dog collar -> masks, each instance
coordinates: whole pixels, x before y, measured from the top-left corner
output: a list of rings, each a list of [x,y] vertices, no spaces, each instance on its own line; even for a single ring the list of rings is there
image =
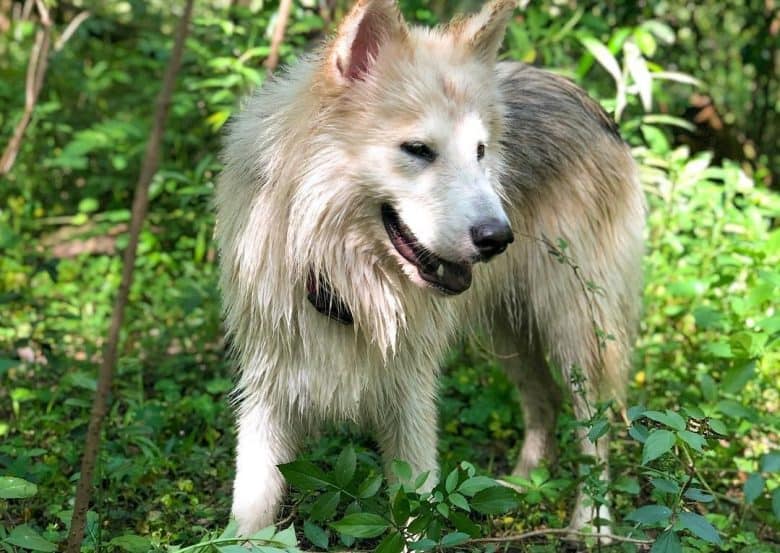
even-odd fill
[[[312,271],[310,272],[307,282],[307,298],[317,311],[327,316],[331,319],[345,325],[349,325],[353,324],[353,316],[349,308],[344,301],[335,294],[326,279],[320,275],[317,279]]]

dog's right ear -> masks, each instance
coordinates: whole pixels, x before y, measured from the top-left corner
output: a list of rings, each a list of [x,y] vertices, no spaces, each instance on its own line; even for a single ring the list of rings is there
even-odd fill
[[[359,0],[341,24],[336,37],[327,55],[327,72],[337,83],[346,84],[356,80],[363,80],[369,73],[382,47],[393,41],[402,43],[408,40],[408,29],[394,0]]]
[[[491,0],[477,13],[471,16],[454,20],[448,27],[451,33],[462,43],[466,44],[476,56],[489,64],[494,64],[505,33],[507,25],[514,11],[518,4],[518,0]]]

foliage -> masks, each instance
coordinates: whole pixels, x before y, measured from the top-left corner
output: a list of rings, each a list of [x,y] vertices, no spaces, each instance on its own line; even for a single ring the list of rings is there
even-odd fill
[[[653,541],[652,551],[768,551],[780,545],[780,313],[780,230],[776,228],[780,197],[763,186],[769,151],[750,167],[692,152],[675,142],[675,128],[691,128],[680,116],[694,83],[733,110],[733,121],[751,133],[749,85],[761,62],[766,19],[749,20],[759,8],[746,1],[724,7],[706,2],[685,20],[682,2],[664,2],[634,10],[619,2],[610,12],[592,3],[540,2],[520,14],[507,35],[507,57],[546,64],[579,81],[617,116],[639,162],[650,207],[644,315],[625,425],[609,422],[610,404],[596,406],[587,430],[593,440],[612,427],[612,480],[608,488],[594,476],[599,472],[575,448],[577,423],[567,411],[559,422],[561,457],[555,466],[539,468],[513,488],[498,486],[493,478],[508,472],[518,452],[523,425],[513,390],[489,352],[467,343],[449,356],[440,387],[442,479],[430,493],[402,461],[393,465],[394,482],[386,481],[370,442],[348,429],[335,429],[283,471],[293,486],[282,526],[258,533],[249,540],[258,551],[379,547],[380,552],[479,547],[481,537],[524,535],[535,529],[564,528],[577,486],[583,483],[594,501],[610,503],[616,534]],[[91,15],[50,62],[46,83],[15,167],[0,188],[0,546],[7,551],[54,551],[66,534],[98,358],[121,268],[117,255],[126,240],[130,196],[171,39],[171,6],[153,2],[92,2]],[[210,203],[218,165],[219,131],[245,92],[265,80],[260,64],[269,51],[268,40],[277,5],[239,2],[230,9],[200,3],[170,119],[162,168],[155,177],[123,341],[123,353],[101,454],[97,495],[89,516],[85,550],[144,551],[195,542],[179,551],[239,551],[234,525],[228,523],[233,441],[232,415],[227,396],[232,385],[221,338]],[[35,30],[34,22],[15,19],[0,38],[0,120],[0,145],[4,145],[22,107],[26,63]],[[289,61],[322,34],[344,3],[328,15],[305,2],[295,6],[281,57]],[[446,2],[403,1],[406,14],[429,24],[448,16]],[[555,551],[559,535],[523,537],[534,551]],[[60,35],[79,2],[54,7],[55,24]],[[557,244],[562,270],[573,270],[564,244]],[[711,33],[715,16],[728,21],[726,34]],[[738,21],[750,28],[744,39],[733,40]],[[642,544],[617,543],[614,550],[642,550]]]

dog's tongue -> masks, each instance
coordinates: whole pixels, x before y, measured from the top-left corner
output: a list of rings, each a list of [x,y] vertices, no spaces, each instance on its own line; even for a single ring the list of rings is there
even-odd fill
[[[438,260],[418,269],[420,276],[426,281],[435,285],[445,293],[453,294],[460,294],[470,287],[472,279],[472,272],[471,265],[467,264],[458,264],[442,260]]]

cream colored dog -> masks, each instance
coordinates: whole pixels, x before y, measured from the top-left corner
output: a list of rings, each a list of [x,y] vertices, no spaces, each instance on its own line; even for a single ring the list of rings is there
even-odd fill
[[[311,431],[325,420],[350,420],[374,429],[385,460],[404,459],[417,471],[437,471],[436,378],[442,358],[457,337],[478,330],[488,334],[523,399],[525,440],[515,473],[523,474],[555,454],[554,428],[561,395],[549,369],[559,370],[566,384],[577,373],[586,376],[587,398],[623,396],[632,338],[638,319],[644,206],[634,163],[613,122],[578,88],[560,77],[516,63],[495,63],[514,1],[495,0],[475,15],[432,29],[407,26],[392,0],[361,0],[344,20],[332,41],[259,89],[229,126],[218,193],[218,229],[226,320],[240,370],[237,463],[233,510],[243,536],[272,523],[286,487],[276,465],[291,461]],[[565,239],[579,272],[552,257],[544,239]],[[572,529],[582,528],[596,514],[582,492],[573,512]],[[606,465],[606,439],[594,445],[582,433],[582,450]],[[588,420],[590,407],[582,394],[573,394],[575,416]],[[603,287],[601,295],[584,290],[584,278]],[[600,345],[597,328],[615,337]]]

